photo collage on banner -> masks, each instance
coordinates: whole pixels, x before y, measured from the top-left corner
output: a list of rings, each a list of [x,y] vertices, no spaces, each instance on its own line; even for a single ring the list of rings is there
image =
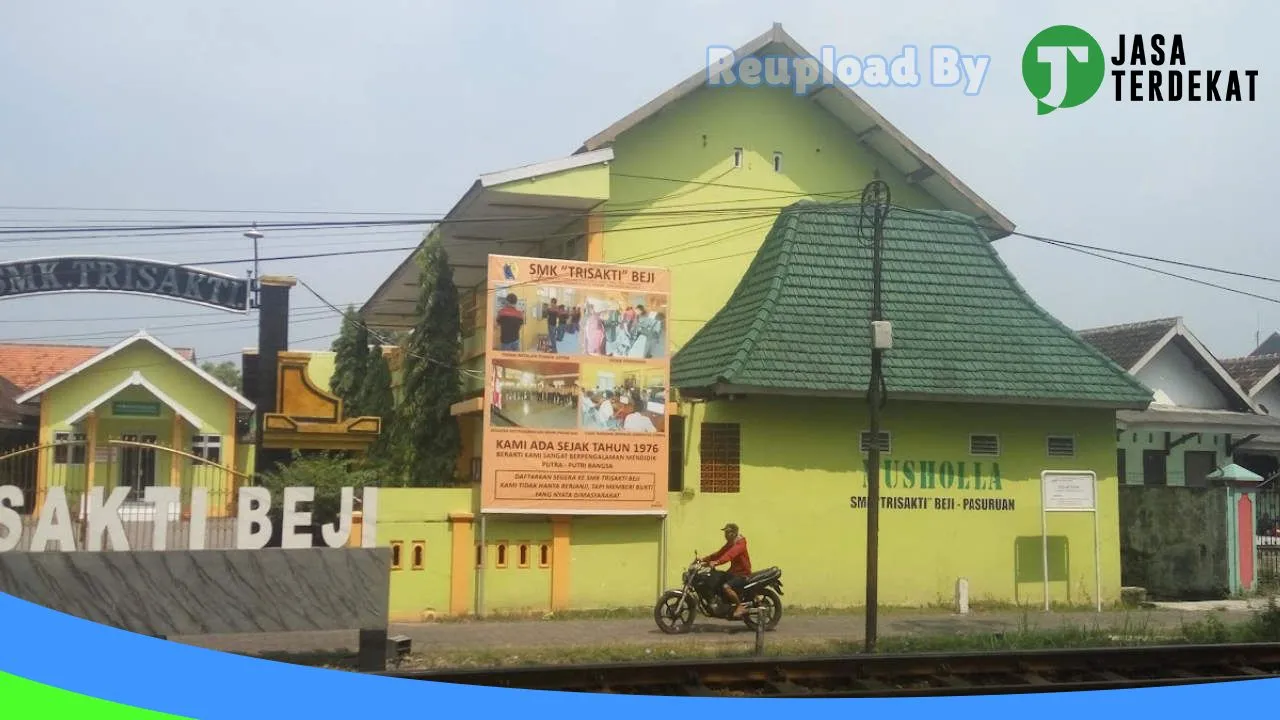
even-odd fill
[[[587,513],[592,514],[663,514],[666,506],[669,357],[670,280],[666,269],[507,256],[489,256],[488,329],[482,507],[486,511]]]

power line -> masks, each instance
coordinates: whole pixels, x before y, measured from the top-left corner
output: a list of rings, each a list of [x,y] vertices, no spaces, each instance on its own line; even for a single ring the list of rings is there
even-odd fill
[[[460,365],[440,361],[410,352],[407,348],[401,347],[400,350],[406,355],[439,367],[453,370],[476,377],[484,377],[484,371],[461,367]],[[325,299],[322,295],[303,280],[299,279],[299,284],[341,317],[345,323],[347,319],[344,312]],[[354,318],[350,321],[360,328],[364,329],[376,340],[380,346],[395,346],[391,342],[358,318]]]
[[[660,209],[638,213],[623,209],[626,205],[655,203],[672,196],[667,195],[621,203],[611,208],[579,211],[574,213],[556,213],[542,216],[530,215],[485,218],[451,219],[446,216],[427,217],[411,220],[368,220],[258,223],[259,229],[287,230],[326,227],[362,228],[389,225],[436,225],[452,223],[474,223],[524,221],[539,219],[563,219],[594,214],[606,217],[617,213],[659,215],[673,214],[674,210]],[[119,227],[86,226],[78,227],[0,227],[0,235],[28,233],[37,234],[63,234],[93,232],[106,232],[117,238],[121,232],[157,233],[166,230],[190,232],[199,231],[219,231],[243,229],[243,223],[224,223],[201,224],[142,225]],[[689,185],[758,191],[781,197],[847,197],[861,190],[822,192],[793,191],[714,182],[640,175],[621,174],[619,176]],[[737,202],[757,201],[763,198],[703,202],[697,205],[730,204]],[[711,209],[693,212],[715,212]]]
[[[159,315],[148,315],[70,318],[26,319],[0,319],[0,325],[6,324],[81,323],[147,320],[176,320],[182,318],[204,318],[209,317],[209,312],[226,312],[221,310],[215,310],[211,308],[207,313],[179,313]],[[292,307],[291,310],[306,311],[327,309],[327,306],[319,305],[312,306],[300,306]],[[358,305],[358,302],[352,302],[347,305]]]

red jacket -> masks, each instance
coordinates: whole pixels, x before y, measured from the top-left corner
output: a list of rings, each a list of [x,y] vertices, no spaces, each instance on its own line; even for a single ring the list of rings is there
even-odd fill
[[[751,573],[751,563],[748,551],[747,541],[744,536],[738,536],[733,542],[727,543],[713,555],[707,557],[706,561],[714,567],[726,563],[730,564],[728,574],[748,577]]]

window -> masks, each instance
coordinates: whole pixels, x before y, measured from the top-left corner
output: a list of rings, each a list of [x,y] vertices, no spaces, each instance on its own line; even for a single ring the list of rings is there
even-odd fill
[[[221,437],[216,435],[195,435],[192,439],[192,454],[211,464],[221,464]]]
[[[86,460],[86,435],[81,433],[56,432],[53,439],[56,444],[54,448],[54,463],[61,465],[84,465]]]
[[[523,568],[528,568],[530,565],[530,548],[527,543],[523,543],[518,546],[518,567]]]
[[[1075,445],[1075,440],[1073,436],[1048,436],[1047,441],[1047,456],[1052,457],[1069,458],[1074,457],[1076,452]]]
[[[881,453],[889,454],[892,450],[891,433],[881,430],[879,440],[879,449]],[[860,433],[860,451],[863,453],[868,453],[871,447],[870,436],[869,432],[864,431]]]
[[[400,541],[393,541],[390,543],[391,549],[391,570],[398,570],[402,569],[402,547],[403,543]]]
[[[581,242],[582,238],[578,237],[574,237],[565,242],[565,259],[572,260],[585,260],[585,257],[581,257]]]
[[[413,542],[412,546],[411,567],[412,570],[423,570],[425,566],[425,541],[420,540]]]
[[[701,427],[701,491],[705,493],[738,493],[740,488],[740,428],[739,424],[721,423],[703,423]]]
[[[1000,450],[999,436],[992,434],[974,434],[970,436],[970,454],[976,456],[999,456]]]
[[[783,156],[781,152],[774,151],[773,156],[773,168],[775,172],[782,173],[782,164]]]
[[[539,568],[546,568],[550,566],[551,549],[549,545],[545,543],[540,545],[539,552]]]
[[[743,148],[738,147],[733,149],[733,168],[741,168],[743,164]]]
[[[475,562],[476,568],[482,568],[484,565],[484,546],[477,543],[475,547]]]
[[[1125,449],[1117,449],[1117,477],[1120,484],[1125,484],[1127,477],[1127,461]]]
[[[1143,484],[1149,486],[1167,486],[1167,462],[1168,456],[1164,450],[1143,450]]]
[[[508,547],[506,542],[502,541],[497,544],[496,553],[496,559],[495,566],[498,568],[507,568],[507,553]]]
[[[1217,454],[1212,451],[1186,451],[1183,456],[1184,462],[1184,482],[1187,487],[1205,487],[1209,486],[1208,475],[1216,469]]]
[[[685,420],[682,416],[672,415],[669,419],[669,445],[668,492],[681,492],[684,488],[684,444]]]
[[[462,330],[462,338],[468,338],[473,336],[481,324],[478,320],[478,293],[474,291],[465,291],[460,294],[459,301]]]

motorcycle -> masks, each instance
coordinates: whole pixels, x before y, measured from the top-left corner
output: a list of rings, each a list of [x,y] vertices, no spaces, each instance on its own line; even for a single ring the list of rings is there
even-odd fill
[[[654,609],[654,619],[660,630],[667,634],[680,634],[689,632],[693,625],[695,612],[714,619],[737,621],[733,616],[734,605],[724,597],[722,589],[723,576],[698,558],[695,551],[695,559],[683,573],[681,588],[666,590],[659,598]],[[774,630],[782,617],[782,571],[776,567],[770,567],[749,576],[740,594],[740,598],[748,607],[741,619],[750,630],[756,630],[761,618],[764,630]]]

